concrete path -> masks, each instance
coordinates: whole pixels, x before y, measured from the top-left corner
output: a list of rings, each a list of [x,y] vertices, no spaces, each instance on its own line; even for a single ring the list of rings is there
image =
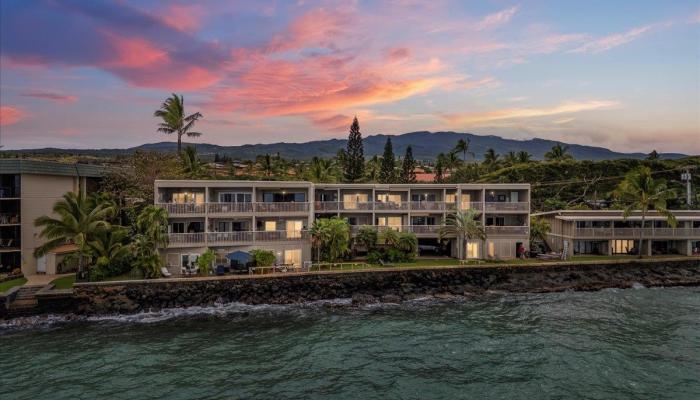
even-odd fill
[[[56,279],[61,277],[73,275],[71,272],[67,274],[51,275],[42,274],[30,275],[24,276],[28,279],[24,286],[45,285]]]

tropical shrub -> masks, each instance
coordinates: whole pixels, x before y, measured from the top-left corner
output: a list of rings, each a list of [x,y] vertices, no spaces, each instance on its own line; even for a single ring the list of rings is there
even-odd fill
[[[276,262],[276,257],[273,251],[260,249],[255,249],[250,251],[250,253],[253,259],[254,263],[256,267],[264,267],[271,266]]]
[[[212,270],[212,263],[216,260],[216,256],[215,252],[211,249],[207,249],[204,253],[199,256],[197,260],[197,264],[199,268],[199,275],[210,275]]]
[[[371,226],[362,226],[359,231],[355,238],[355,242],[359,245],[367,249],[368,253],[375,249],[377,245],[378,239],[378,233],[376,229]]]
[[[313,224],[310,231],[313,246],[316,250],[318,260],[322,260],[328,262],[333,262],[348,252],[350,240],[350,226],[345,218],[340,218],[334,217],[329,219],[317,219]]]

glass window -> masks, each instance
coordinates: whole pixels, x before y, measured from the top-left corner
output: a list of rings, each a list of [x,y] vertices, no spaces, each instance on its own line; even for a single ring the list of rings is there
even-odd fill
[[[184,233],[185,231],[185,227],[183,222],[177,222],[171,224],[171,233]]]

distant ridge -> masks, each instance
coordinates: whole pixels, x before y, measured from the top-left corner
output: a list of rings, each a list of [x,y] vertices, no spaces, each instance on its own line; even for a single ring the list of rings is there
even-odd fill
[[[510,151],[527,151],[536,159],[543,159],[545,153],[557,144],[569,145],[569,152],[578,160],[601,160],[625,158],[639,159],[647,157],[646,153],[627,153],[617,152],[601,147],[580,145],[537,138],[526,140],[513,140],[491,135],[478,135],[470,133],[420,131],[394,135],[372,135],[364,138],[364,150],[367,157],[381,154],[387,136],[391,136],[396,155],[402,155],[408,145],[412,146],[414,157],[418,159],[429,160],[433,159],[441,152],[445,153],[450,151],[459,139],[470,139],[470,150],[475,153],[477,159],[481,159],[488,148],[492,148],[502,155]],[[283,157],[291,159],[309,159],[315,156],[331,157],[337,154],[338,150],[345,147],[346,139],[329,139],[298,143],[249,144],[237,146],[225,146],[203,143],[188,143],[183,145],[194,145],[201,154],[216,153],[238,159],[252,159],[259,155],[280,153]],[[137,150],[145,150],[165,152],[176,152],[176,142],[157,142],[124,149],[65,149],[51,148],[20,150],[6,150],[7,153],[29,153],[33,154],[66,153],[81,155],[108,156],[131,154]],[[688,155],[677,153],[659,153],[660,157],[668,159],[681,158]]]

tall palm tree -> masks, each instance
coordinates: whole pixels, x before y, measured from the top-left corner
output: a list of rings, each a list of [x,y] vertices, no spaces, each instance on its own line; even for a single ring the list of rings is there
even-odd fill
[[[558,143],[551,148],[551,150],[545,153],[544,157],[546,161],[558,162],[573,159],[572,155],[568,153],[569,146],[563,145]]]
[[[87,245],[91,252],[91,256],[95,258],[95,265],[99,267],[104,267],[114,263],[118,263],[123,260],[131,254],[131,250],[127,242],[129,235],[129,231],[123,227],[113,226],[112,228],[99,231],[94,235],[94,239],[88,242]]]
[[[517,157],[518,163],[528,163],[531,161],[531,157],[532,157],[530,153],[524,150],[522,150],[517,153]]]
[[[191,146],[187,146],[184,152],[179,155],[181,159],[183,167],[183,171],[188,177],[193,178],[198,178],[203,176],[205,171],[205,167],[203,163],[199,160],[195,147]]]
[[[517,155],[515,151],[510,151],[504,156],[504,161],[508,166],[512,166],[518,163],[518,159]]]
[[[463,162],[467,163],[466,162],[466,158],[467,154],[470,154],[474,159],[475,155],[475,154],[469,150],[470,142],[469,138],[465,140],[463,139],[459,139],[456,145],[453,150],[453,152],[460,153],[460,151],[463,155]]]
[[[335,182],[335,173],[332,161],[328,159],[317,157],[313,157],[308,173],[309,179],[313,182],[317,183],[330,182]]]
[[[178,154],[181,153],[181,146],[182,136],[195,137],[201,136],[201,133],[192,130],[196,122],[204,116],[200,112],[196,112],[187,116],[184,109],[184,100],[183,96],[173,93],[171,97],[167,98],[163,103],[159,109],[154,112],[154,117],[161,118],[162,122],[158,124],[157,131],[169,134],[177,134],[177,148]]]
[[[497,167],[500,161],[499,156],[493,148],[488,148],[484,155],[484,158],[483,163],[487,168],[487,170],[492,171],[494,171]]]
[[[638,258],[642,257],[642,246],[644,234],[645,221],[649,210],[652,209],[665,216],[670,226],[675,227],[677,223],[675,216],[667,209],[667,201],[671,199],[675,198],[675,192],[667,187],[665,181],[653,179],[651,168],[645,166],[641,166],[627,173],[624,179],[618,186],[613,193],[618,202],[623,208],[623,215],[626,220],[633,211],[639,210],[641,213],[641,229],[639,229],[638,248]]]
[[[138,215],[135,222],[136,233],[146,236],[147,239],[154,244],[154,246],[163,248],[168,246],[168,212],[163,208],[153,205],[147,205]]]
[[[116,206],[113,202],[99,201],[92,196],[88,197],[69,192],[53,205],[53,212],[57,217],[42,216],[36,219],[34,225],[42,228],[39,237],[47,239],[47,242],[36,248],[34,252],[35,257],[43,256],[53,249],[67,243],[73,243],[78,247],[79,269],[83,270],[85,257],[90,254],[89,244],[101,230],[107,230],[111,227],[110,220],[115,216]]]
[[[443,221],[443,225],[439,231],[440,240],[443,240],[446,236],[453,235],[457,237],[458,241],[458,255],[459,259],[463,259],[463,253],[465,245],[465,241],[473,239],[485,240],[486,236],[485,231],[478,218],[479,214],[473,208],[465,211],[457,211],[448,215]]]
[[[317,258],[320,262],[322,258],[329,262],[333,262],[349,251],[350,231],[349,225],[346,218],[340,218],[334,217],[329,219],[324,218],[315,220],[309,232],[312,240],[312,245],[317,249]]]

